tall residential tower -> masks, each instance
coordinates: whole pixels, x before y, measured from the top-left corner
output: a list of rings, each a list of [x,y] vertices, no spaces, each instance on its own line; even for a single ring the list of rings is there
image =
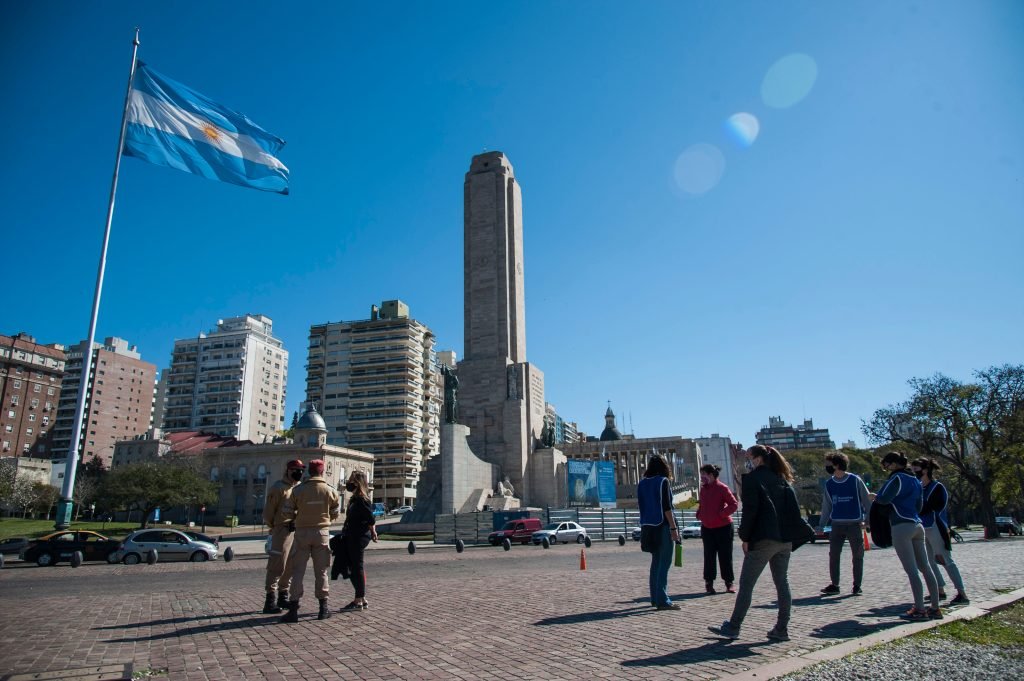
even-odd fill
[[[372,306],[369,319],[313,325],[310,329],[306,395],[308,401],[316,403],[327,427],[327,443],[357,449],[374,455],[373,477],[374,497],[392,507],[415,503],[421,471],[427,460],[439,452],[439,429],[442,398],[434,348],[435,336],[427,326],[409,317],[409,307],[398,299]]]
[[[175,341],[170,368],[166,372],[166,391],[163,410],[163,429],[170,432],[199,430],[258,443],[269,442],[284,428],[288,357],[282,341],[273,336],[272,320],[264,315],[247,315],[218,321],[217,328],[197,337]]]

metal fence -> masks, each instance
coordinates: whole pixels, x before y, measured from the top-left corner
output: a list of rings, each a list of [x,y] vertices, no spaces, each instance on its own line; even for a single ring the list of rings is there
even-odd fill
[[[632,529],[639,525],[639,511],[635,509],[549,509],[533,511],[523,517],[540,518],[544,524],[556,522],[573,521],[584,527],[592,541],[617,540],[621,534],[630,540]],[[434,543],[439,544],[454,544],[457,538],[468,544],[487,544],[489,534],[494,531],[494,512],[484,511],[471,513],[436,515],[434,523]],[[673,512],[680,527],[697,523],[694,510],[677,511]],[[735,525],[740,522],[740,512],[733,515]]]

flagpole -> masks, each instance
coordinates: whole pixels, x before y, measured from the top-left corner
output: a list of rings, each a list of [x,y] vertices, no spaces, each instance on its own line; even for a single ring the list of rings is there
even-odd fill
[[[66,529],[70,526],[73,504],[73,496],[79,452],[81,436],[85,419],[85,404],[92,370],[93,348],[104,276],[121,159],[127,123],[127,116],[133,80],[135,74],[139,42],[139,28],[136,26],[133,44],[132,59],[122,115],[119,139],[111,187],[105,228],[98,269],[88,334],[86,338],[81,377],[77,399],[75,420],[66,460],[64,479],[56,516],[55,529],[60,530]]]

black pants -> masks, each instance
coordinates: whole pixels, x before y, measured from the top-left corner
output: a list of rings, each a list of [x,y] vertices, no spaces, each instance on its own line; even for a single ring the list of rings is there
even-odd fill
[[[733,546],[733,526],[732,524],[721,527],[710,529],[702,526],[701,530],[704,552],[704,580],[711,583],[717,578],[716,559],[720,568],[722,577],[726,584],[732,584],[735,580],[732,562]]]
[[[365,535],[358,535],[354,537],[342,537],[340,543],[340,549],[343,554],[342,559],[349,577],[355,589],[355,598],[359,599],[365,597],[366,584],[364,566],[364,552],[371,539]]]

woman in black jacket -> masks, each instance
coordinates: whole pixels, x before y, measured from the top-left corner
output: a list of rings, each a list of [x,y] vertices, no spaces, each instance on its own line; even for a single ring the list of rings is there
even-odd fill
[[[346,489],[350,495],[341,537],[340,548],[343,554],[343,561],[355,590],[355,599],[341,609],[342,612],[364,610],[368,607],[365,596],[364,550],[371,540],[375,542],[378,540],[373,513],[373,503],[369,495],[367,477],[364,471],[353,471],[346,484]]]
[[[794,492],[790,484],[793,478],[789,464],[775,448],[756,444],[747,451],[747,468],[751,471],[742,478],[742,518],[738,531],[744,554],[737,597],[731,617],[719,627],[708,627],[713,632],[729,639],[737,638],[752,600],[752,591],[765,566],[769,566],[776,588],[779,611],[776,626],[766,634],[769,639],[780,641],[789,640],[788,631],[792,601],[788,580],[788,568],[792,549],[806,540],[808,527],[801,517]]]

